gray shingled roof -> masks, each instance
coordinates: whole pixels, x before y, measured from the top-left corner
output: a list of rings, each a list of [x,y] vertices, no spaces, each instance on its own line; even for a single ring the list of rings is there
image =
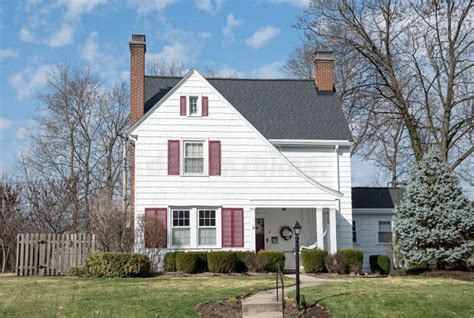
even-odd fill
[[[365,208],[369,209],[384,208],[394,208],[398,204],[399,204],[403,197],[404,190],[403,188],[383,187],[352,187],[352,208],[358,208],[362,209]]]
[[[338,98],[335,93],[317,93],[312,80],[274,80],[209,78],[208,81],[257,129],[268,139],[307,139],[330,140],[353,140],[345,118]],[[181,77],[165,77],[145,76],[145,114],[178,83]],[[212,109],[210,104],[210,114]]]

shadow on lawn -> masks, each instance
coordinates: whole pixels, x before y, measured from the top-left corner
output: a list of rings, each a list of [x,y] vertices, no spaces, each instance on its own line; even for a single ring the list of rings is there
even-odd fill
[[[347,292],[345,293],[341,293],[333,295],[328,296],[323,298],[317,299],[315,302],[315,304],[317,304],[324,300],[331,298],[332,298],[343,296],[352,294],[348,292]]]

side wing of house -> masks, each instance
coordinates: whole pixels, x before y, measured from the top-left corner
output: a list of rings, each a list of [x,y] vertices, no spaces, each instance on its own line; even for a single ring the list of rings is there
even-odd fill
[[[243,209],[243,249],[255,249],[255,207],[290,207],[309,210],[313,209],[334,208],[343,195],[334,188],[334,184],[325,186],[317,182],[317,178],[311,178],[294,165],[267,140],[195,70],[187,76],[141,120],[131,133],[137,139],[135,147],[135,215],[137,219],[148,210],[167,209],[168,248],[176,248],[173,244],[175,228],[187,223],[189,231],[185,238],[186,243],[182,248],[219,248],[229,246],[222,235],[224,220],[233,209]],[[214,245],[200,244],[200,223],[195,220],[205,210],[216,211],[215,222],[211,222],[216,240]],[[191,213],[189,221],[182,223],[174,217],[187,209],[198,213]],[[144,243],[137,240],[136,246]],[[241,222],[232,218],[232,222]],[[193,97],[197,97],[196,105]]]

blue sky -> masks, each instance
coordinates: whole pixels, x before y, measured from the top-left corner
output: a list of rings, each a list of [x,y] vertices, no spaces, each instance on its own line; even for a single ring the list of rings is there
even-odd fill
[[[276,78],[285,76],[282,68],[293,48],[302,41],[302,31],[292,27],[297,17],[304,10],[307,0],[180,0],[60,0],[52,1],[32,0],[23,2],[5,0],[0,5],[0,138],[0,172],[15,173],[15,160],[25,142],[25,132],[34,128],[32,118],[40,105],[33,95],[45,86],[48,71],[57,63],[65,62],[78,67],[89,66],[105,85],[111,85],[118,80],[129,77],[129,53],[128,42],[132,33],[144,33],[147,38],[147,59],[155,58],[161,61],[179,60],[197,69],[211,68],[217,72],[242,77]],[[355,158],[353,162],[353,185],[387,185],[384,181],[368,163]]]

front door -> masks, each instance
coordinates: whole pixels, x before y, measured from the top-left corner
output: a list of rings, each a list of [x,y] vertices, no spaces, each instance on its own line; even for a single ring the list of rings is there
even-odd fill
[[[256,240],[256,252],[260,251],[265,249],[265,233],[264,218],[256,218],[256,226],[255,230]]]

